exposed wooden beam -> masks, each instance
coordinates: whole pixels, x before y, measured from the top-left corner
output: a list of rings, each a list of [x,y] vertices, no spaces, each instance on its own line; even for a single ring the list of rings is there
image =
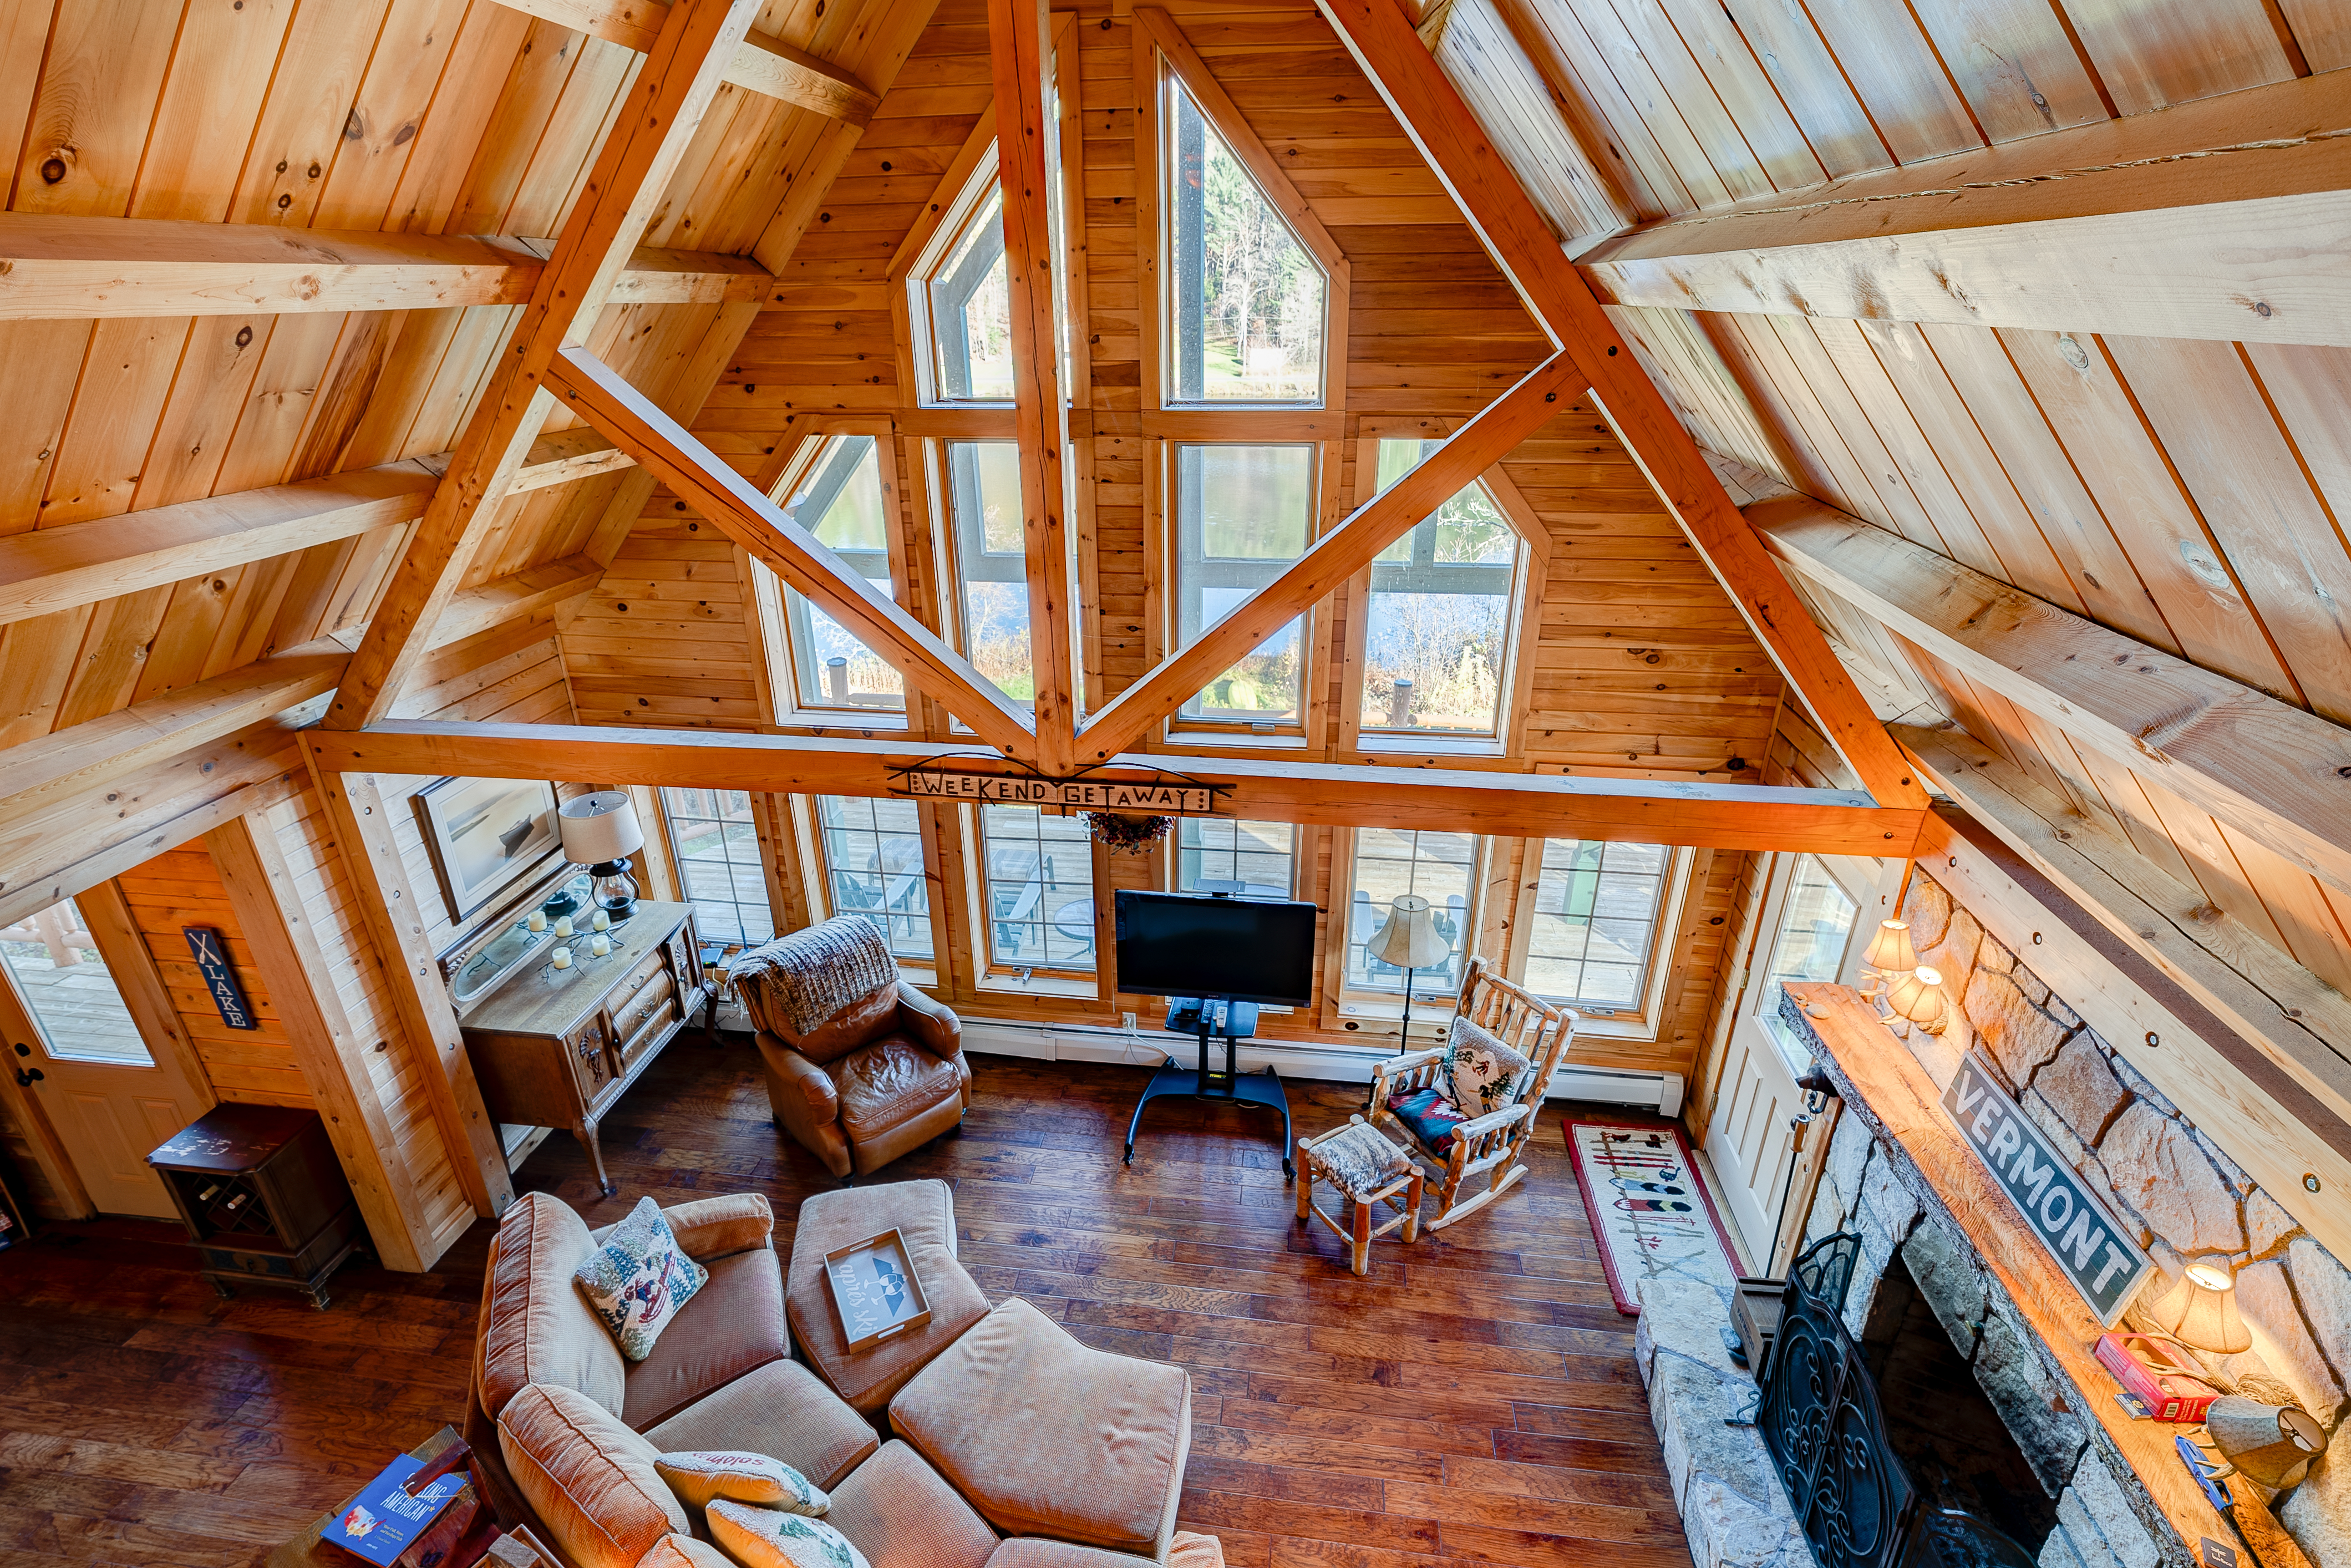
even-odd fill
[[[1750,504],[1744,513],[1782,559],[1807,579],[2005,698],[2220,818],[2337,889],[2351,893],[2351,730],[2056,606],[1860,519],[1779,486],[1779,495]]]
[[[1927,797],[1825,640],[1737,509],[1573,265],[1567,260],[1529,197],[1395,0],[1316,0],[1544,329],[1576,363],[1619,437],[1758,637],[1871,793],[1882,803],[1923,810]]]
[[[2215,1133],[2233,1157],[2305,1224],[2331,1227],[2335,1242],[2351,1241],[2351,1208],[2339,1198],[2351,1179],[2351,1001],[2226,915],[2214,914],[2203,891],[2179,883],[2114,832],[1955,730],[1896,727],[1931,779],[1964,808],[1972,824],[1929,815],[1919,854],[2004,945],[2011,944],[2137,1067]],[[2304,1172],[2319,1175],[2324,1193],[2314,1197],[2302,1181]]]
[[[332,727],[356,727],[387,714],[424,645],[424,637],[462,580],[486,522],[507,496],[552,402],[539,382],[563,344],[584,340],[685,153],[757,8],[756,0],[678,0],[667,12],[657,39],[622,100],[552,258],[494,368],[445,476],[404,552],[325,720]]]
[[[601,564],[583,553],[532,567],[455,594],[434,628],[431,643],[435,649],[524,616],[559,613],[597,586],[605,570]]]
[[[724,72],[724,81],[860,128],[869,123],[879,102],[878,96],[841,68],[767,34],[749,33],[737,47]],[[513,8],[643,52],[651,50],[671,7],[657,0],[500,0]]]
[[[1304,554],[1186,648],[1165,659],[1097,714],[1080,734],[1081,756],[1096,763],[1138,744],[1155,724],[1187,702],[1246,653],[1371,564],[1375,557],[1542,426],[1580,393],[1584,378],[1570,356],[1561,353],[1549,360],[1489,404],[1400,479],[1311,545]]]
[[[1626,306],[2308,344],[2351,345],[2351,259],[2342,246],[2351,172],[2351,83],[2327,72],[1844,179],[1644,225],[1583,251],[1581,269],[1603,299]]]
[[[225,495],[0,538],[0,625],[413,521],[422,516],[451,455],[444,453],[314,480]],[[592,431],[566,431],[535,443],[510,494],[633,466],[633,461]]]
[[[1542,775],[1195,758],[1181,758],[1185,776],[1230,789],[1221,809],[1237,817],[1332,826],[1416,828],[1510,836],[1572,836],[1612,841],[1908,857],[1924,811],[1876,808],[1859,793]],[[320,769],[523,778],[586,777],[615,784],[687,785],[788,793],[879,797],[891,792],[895,767],[943,760],[1019,777],[1020,768],[975,759],[968,745],[571,726],[389,721],[359,732],[310,731],[305,740]],[[1165,758],[1127,754],[1110,760],[1106,779],[1156,777]]]
[[[1026,715],[959,654],[847,564],[671,417],[583,349],[566,349],[548,372],[549,386],[676,493],[693,509],[760,559],[933,699],[941,702],[987,744],[1010,756],[1033,758],[1034,737]]]
[[[1048,774],[1067,774],[1074,765],[1077,746],[1078,612],[1070,507],[1069,431],[1061,377],[1054,209],[1059,179],[1056,126],[1046,103],[1045,78],[1050,57],[1046,0],[987,0],[998,138],[998,168],[1009,306],[1010,345],[1029,621],[1036,763]]]
[[[370,311],[524,303],[532,294],[553,241],[312,229],[171,220],[0,212],[0,320]],[[630,305],[763,300],[773,280],[763,267],[747,257],[639,246],[614,284],[612,301]]]

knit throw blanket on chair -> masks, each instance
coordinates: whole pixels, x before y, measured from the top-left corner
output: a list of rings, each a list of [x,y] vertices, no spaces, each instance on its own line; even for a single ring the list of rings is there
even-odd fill
[[[874,925],[858,916],[839,916],[782,937],[737,957],[728,971],[756,1027],[769,1032],[803,1038],[835,1014],[898,978],[897,967]]]

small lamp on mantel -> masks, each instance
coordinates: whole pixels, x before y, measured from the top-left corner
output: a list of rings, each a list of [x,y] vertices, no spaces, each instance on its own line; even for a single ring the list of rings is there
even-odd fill
[[[630,873],[630,856],[644,845],[644,835],[627,790],[595,791],[563,803],[558,818],[565,857],[590,872],[591,901],[616,925],[633,915],[639,886]]]
[[[2192,1349],[2216,1354],[2233,1354],[2252,1349],[2252,1337],[2241,1315],[2233,1291],[2233,1277],[2226,1268],[2210,1263],[2189,1264],[2179,1282],[2153,1307],[2150,1316],[2158,1333]]]
[[[1882,922],[1863,960],[1865,982],[1862,994],[1874,999],[1884,1018],[1887,992],[1905,976],[1917,968],[1918,961],[1907,922],[1889,918]]]
[[[2206,1414],[2206,1434],[2227,1465],[2219,1474],[2240,1473],[2265,1487],[2280,1490],[2296,1486],[2306,1477],[2310,1466],[2329,1446],[2326,1433],[2317,1421],[2298,1407],[2268,1406],[2241,1396],[2225,1395],[2213,1400]]]
[[[1403,1039],[1408,1050],[1410,1013],[1414,976],[1418,967],[1435,967],[1448,958],[1451,951],[1447,940],[1436,930],[1433,907],[1426,897],[1409,894],[1399,895],[1392,904],[1387,920],[1366,946],[1368,956],[1405,970],[1403,1018]]]
[[[1885,1020],[1905,1038],[1912,1026],[1934,1036],[1943,1033],[1947,1003],[1940,973],[1931,967],[1918,966],[1892,982],[1885,998],[1891,1016]]]

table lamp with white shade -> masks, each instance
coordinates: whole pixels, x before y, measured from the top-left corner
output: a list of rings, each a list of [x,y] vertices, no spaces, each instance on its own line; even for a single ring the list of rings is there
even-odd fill
[[[627,790],[603,790],[575,798],[560,807],[559,823],[564,853],[569,861],[588,868],[592,903],[616,924],[632,916],[640,888],[630,873],[630,856],[644,845],[644,834]]]
[[[1394,900],[1386,921],[1367,945],[1366,953],[1370,957],[1405,970],[1403,1038],[1408,1049],[1413,977],[1417,968],[1436,966],[1450,958],[1450,946],[1436,928],[1434,911],[1427,898],[1407,893]]]

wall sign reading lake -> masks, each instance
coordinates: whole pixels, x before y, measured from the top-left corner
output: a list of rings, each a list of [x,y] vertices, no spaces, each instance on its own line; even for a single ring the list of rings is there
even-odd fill
[[[2152,1262],[2032,1122],[2020,1110],[1977,1053],[1971,1049],[1940,1099],[1942,1106],[2044,1247],[2105,1326],[2112,1327],[2154,1266]]]

